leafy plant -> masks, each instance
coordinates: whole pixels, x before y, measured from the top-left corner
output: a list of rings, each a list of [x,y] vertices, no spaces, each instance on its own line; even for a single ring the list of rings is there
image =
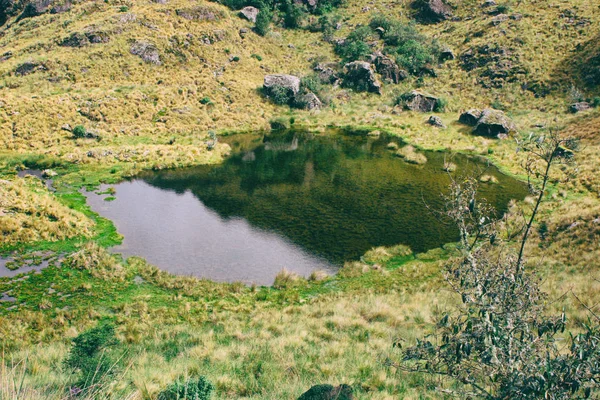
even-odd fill
[[[402,352],[404,358],[398,366],[405,370],[422,372],[450,378],[461,384],[459,388],[445,391],[463,397],[493,400],[508,399],[550,399],[589,398],[595,385],[600,381],[600,318],[592,313],[596,321],[584,325],[582,333],[572,336],[569,351],[562,352],[556,337],[566,329],[566,315],[548,316],[544,313],[545,296],[539,286],[539,279],[524,266],[524,250],[548,182],[552,166],[557,163],[571,161],[573,155],[564,151],[564,147],[574,147],[572,141],[561,139],[554,133],[544,137],[530,137],[520,143],[520,148],[529,154],[526,169],[530,177],[539,177],[537,185],[530,180],[536,199],[530,214],[519,231],[521,237],[517,250],[510,246],[511,234],[503,231],[508,221],[495,218],[493,210],[477,197],[476,179],[452,183],[443,216],[455,222],[460,232],[459,256],[447,263],[445,270],[448,284],[463,302],[456,314],[445,314],[436,325],[434,335],[426,337]]]
[[[346,62],[361,60],[365,59],[372,51],[366,41],[372,36],[372,32],[369,27],[365,26],[357,28],[345,39],[343,43],[339,43],[335,48],[336,53]]]
[[[272,12],[267,8],[261,8],[257,16],[255,24],[255,32],[261,36],[265,36],[270,30],[270,26],[273,16]]]
[[[158,394],[158,400],[209,400],[211,397],[214,390],[213,384],[201,375],[199,378],[185,380],[179,379],[171,384],[161,392]]]
[[[442,98],[438,98],[436,101],[435,107],[434,110],[436,112],[444,112],[446,108],[448,103],[446,99]]]
[[[86,128],[82,125],[79,125],[75,126],[72,132],[75,137],[78,138],[82,138],[86,136],[87,134]]]

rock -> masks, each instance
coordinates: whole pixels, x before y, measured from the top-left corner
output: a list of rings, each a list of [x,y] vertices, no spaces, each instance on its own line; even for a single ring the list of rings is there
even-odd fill
[[[65,124],[61,126],[61,130],[67,131],[68,132],[72,132],[72,126],[71,128],[70,124]]]
[[[496,1],[494,0],[486,0],[482,5],[483,8],[493,7],[497,5]]]
[[[515,13],[517,14],[512,14],[510,17],[511,20],[519,21],[520,20],[523,18],[523,15],[519,13]]]
[[[392,82],[396,84],[404,80],[409,76],[408,72],[401,70],[393,59],[384,55],[380,51],[371,56],[377,71],[385,81]]]
[[[289,96],[295,97],[299,92],[300,88],[300,79],[297,77],[292,75],[278,74],[273,74],[271,75],[266,75],[264,78],[264,82],[263,87],[267,95],[271,95],[274,90],[279,90],[283,89],[287,90]]]
[[[376,77],[370,63],[362,61],[354,61],[345,65],[344,86],[351,87],[358,91],[366,91],[374,93],[381,94],[381,84]]]
[[[340,79],[336,71],[337,63],[319,63],[314,67],[314,71],[318,73],[319,80],[325,84],[332,84],[336,83]]]
[[[249,31],[247,28],[242,28],[239,30],[239,34],[242,39],[246,37],[246,36]]]
[[[405,109],[413,111],[424,112],[431,112],[435,110],[438,106],[439,98],[434,96],[417,90],[412,91],[404,94],[401,98]]]
[[[310,92],[297,96],[295,100],[297,107],[308,110],[318,110],[322,107],[322,103],[318,97],[312,92]]]
[[[0,62],[3,62],[11,58],[12,58],[13,54],[11,51],[7,51],[9,52],[6,52],[0,56]]]
[[[249,6],[242,8],[240,11],[240,16],[241,16],[254,23],[256,23],[256,21],[258,14],[260,10],[258,8],[250,6]]]
[[[72,4],[68,1],[61,4],[54,5],[50,10],[51,15],[52,14],[61,14],[70,11]]]
[[[130,50],[131,54],[138,56],[145,62],[150,63],[156,65],[161,65],[160,56],[157,47],[153,44],[148,42],[142,41],[136,41],[131,45]]]
[[[181,17],[189,20],[210,21],[214,21],[224,17],[223,13],[211,7],[203,6],[192,7],[194,8],[177,9],[176,14]]]
[[[492,109],[483,110],[480,118],[475,126],[474,133],[479,135],[491,137],[497,137],[500,135],[504,135],[516,130],[514,123],[501,111]]]
[[[579,102],[577,103],[571,104],[569,107],[570,112],[575,113],[588,110],[591,108],[591,104],[587,102]]]
[[[48,11],[53,1],[51,0],[35,0],[26,4],[21,14],[17,19],[20,20],[27,18],[35,17],[43,14]]]
[[[507,14],[500,14],[492,18],[492,25],[497,26],[501,24],[503,22],[507,21],[509,17],[508,16]]]
[[[466,125],[471,126],[476,126],[482,114],[482,111],[477,109],[472,109],[462,113],[459,118],[459,122]]]
[[[443,122],[440,117],[436,116],[430,116],[428,120],[428,123],[429,125],[441,128],[446,128],[445,124]]]
[[[47,71],[48,69],[45,65],[37,62],[26,62],[24,63],[19,65],[15,70],[15,75],[20,76],[24,76],[39,71]]]
[[[429,22],[435,23],[443,21],[448,19],[452,17],[452,7],[443,0],[417,0],[415,5],[419,10],[419,17],[423,20]]]
[[[316,385],[312,387],[298,398],[298,400],[353,400],[354,398],[352,389],[349,385],[343,384],[339,386],[335,387],[331,385],[327,384],[323,384],[319,385]]]
[[[452,50],[448,48],[444,48],[441,52],[440,55],[440,59],[441,61],[454,60],[456,57],[453,51],[454,50]]]

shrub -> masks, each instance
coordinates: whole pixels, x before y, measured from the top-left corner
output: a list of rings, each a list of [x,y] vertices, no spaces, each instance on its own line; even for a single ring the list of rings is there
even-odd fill
[[[417,74],[427,65],[435,61],[436,57],[435,53],[432,48],[425,43],[412,40],[408,40],[397,47],[394,51],[396,54],[396,61],[398,65],[407,70],[412,74]]]
[[[597,96],[592,99],[592,106],[595,107],[600,107],[600,97]]]
[[[206,96],[199,100],[200,103],[204,105],[209,104],[211,104],[212,103],[210,98],[207,96]]]
[[[68,356],[64,363],[66,367],[79,371],[79,378],[77,383],[80,388],[85,388],[95,384],[110,374],[111,368],[113,363],[110,357],[102,351],[118,343],[115,334],[113,324],[101,324],[84,332],[73,339],[73,346],[70,351]]]
[[[347,37],[343,43],[336,45],[335,52],[347,62],[362,60],[366,58],[370,54],[371,50],[369,46],[366,42],[372,35],[372,31],[369,27],[363,26],[357,28]]]
[[[305,13],[302,8],[293,2],[289,1],[285,1],[283,8],[283,21],[284,27],[294,29],[300,28],[305,17]]]
[[[75,126],[72,132],[75,137],[78,138],[82,138],[86,136],[87,134],[86,128],[82,125],[79,125]]]
[[[272,120],[271,119],[270,124],[271,130],[279,131],[289,129],[290,127],[289,121],[290,123],[290,121],[284,118],[277,118]]]
[[[270,26],[273,15],[271,11],[266,8],[261,8],[257,16],[255,26],[255,32],[261,36],[265,36],[270,30]]]
[[[252,54],[251,57],[252,58],[253,58],[260,62],[261,60],[262,62],[262,57],[260,55],[256,54]]]
[[[209,400],[211,397],[214,390],[213,384],[201,375],[199,378],[185,380],[187,381],[179,380],[175,381],[158,394],[158,400]]]
[[[279,86],[271,87],[268,97],[276,104],[281,105],[290,105],[294,97],[292,91],[287,88]]]
[[[444,112],[447,106],[447,100],[443,98],[438,98],[435,105],[434,111],[437,112]]]

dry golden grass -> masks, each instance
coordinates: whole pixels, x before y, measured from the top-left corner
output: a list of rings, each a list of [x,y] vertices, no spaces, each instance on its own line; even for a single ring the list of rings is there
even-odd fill
[[[59,202],[47,189],[39,179],[26,177],[7,180],[0,180],[0,230],[2,234],[2,244],[13,244],[40,241],[58,241],[77,236],[90,236],[94,223],[82,214],[73,210]]]

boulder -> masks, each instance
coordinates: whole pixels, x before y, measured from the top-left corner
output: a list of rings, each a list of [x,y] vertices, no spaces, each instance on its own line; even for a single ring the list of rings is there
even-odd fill
[[[3,62],[13,57],[13,53],[10,51],[8,51],[1,55],[0,56],[0,62]]]
[[[336,71],[337,63],[319,63],[314,67],[314,71],[316,71],[320,81],[325,84],[333,84],[339,81],[339,77]]]
[[[176,14],[184,19],[200,21],[214,21],[224,17],[223,12],[214,8],[206,6],[197,6],[197,7],[178,9],[176,10]]]
[[[242,28],[239,30],[239,34],[242,39],[244,39],[248,33],[250,31],[246,28]]]
[[[149,42],[143,41],[136,41],[131,45],[130,50],[131,54],[138,56],[145,62],[150,63],[156,65],[161,65],[160,56],[157,47],[153,44]]]
[[[412,111],[423,112],[431,112],[435,110],[438,106],[439,98],[434,96],[417,90],[412,91],[404,94],[401,98],[404,108]]]
[[[24,76],[39,71],[47,71],[48,69],[44,64],[36,62],[26,62],[24,63],[19,65],[15,70],[15,75],[20,76]]]
[[[335,387],[331,385],[327,384],[323,384],[319,385],[316,385],[312,387],[298,398],[298,400],[353,400],[354,398],[352,389],[349,385],[343,384],[339,386]]]
[[[256,23],[256,21],[259,11],[259,9],[255,7],[249,6],[245,7],[240,10],[240,16],[241,16],[254,23]]]
[[[415,5],[419,10],[419,17],[423,20],[429,22],[435,23],[443,21],[448,19],[452,17],[452,7],[444,0],[417,0]]]
[[[72,4],[68,1],[67,0],[65,3],[59,4],[54,5],[50,10],[51,15],[52,14],[61,14],[71,10]]]
[[[24,8],[22,13],[19,15],[18,20],[21,20],[27,18],[35,17],[43,14],[48,11],[51,6],[53,2],[52,0],[35,0],[26,4]]]
[[[322,104],[321,100],[312,92],[310,92],[300,95],[295,98],[296,107],[308,110],[317,110],[321,108]]]
[[[374,93],[381,94],[381,84],[377,79],[370,63],[362,61],[354,61],[345,65],[344,86],[351,87],[358,91],[366,91]]]
[[[514,123],[501,111],[493,109],[484,109],[481,114],[481,116],[476,125],[474,130],[474,134],[491,137],[497,137],[500,135],[504,135],[516,130]]]
[[[409,76],[408,72],[401,70],[393,59],[384,55],[380,52],[373,54],[372,59],[377,71],[385,81],[392,82],[396,84],[404,80]]]
[[[448,48],[444,48],[440,53],[440,59],[441,61],[454,60],[456,57],[453,51],[454,50],[452,50]]]
[[[482,114],[482,111],[477,109],[472,109],[462,113],[459,118],[459,122],[466,125],[471,126],[476,126]]]
[[[587,102],[576,102],[578,103],[571,104],[569,108],[570,112],[575,113],[588,110],[591,108],[591,104]]]
[[[441,128],[446,128],[446,127],[442,120],[439,116],[430,116],[428,120],[428,123],[429,125]]]
[[[500,14],[492,18],[492,25],[497,26],[504,22],[508,20],[509,18],[507,14]]]
[[[300,89],[300,79],[297,77],[292,75],[278,74],[273,74],[271,75],[266,75],[264,78],[264,82],[263,87],[266,94],[269,95],[274,91],[281,91],[282,89],[287,91],[289,96],[294,97],[299,93]]]

